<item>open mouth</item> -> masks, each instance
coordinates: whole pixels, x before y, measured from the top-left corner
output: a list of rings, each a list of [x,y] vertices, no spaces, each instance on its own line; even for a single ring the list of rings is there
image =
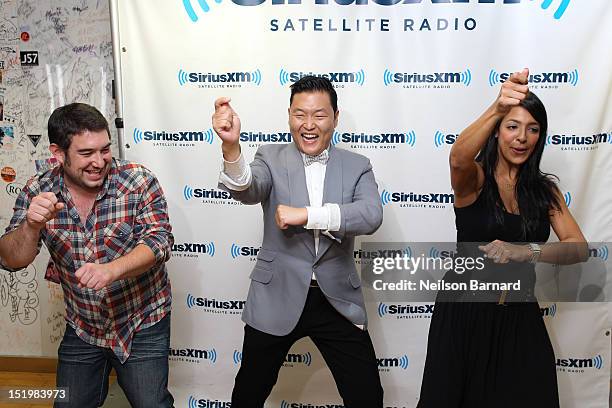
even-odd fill
[[[518,155],[522,155],[528,152],[530,150],[526,148],[520,148],[512,147],[511,149],[514,153]]]
[[[103,169],[93,170],[89,169],[91,170],[84,170],[84,174],[85,172],[90,178],[94,178],[95,179],[100,178],[103,173]]]
[[[316,141],[319,137],[318,135],[314,134],[306,133],[302,133],[301,136],[303,140],[307,143],[312,143]]]

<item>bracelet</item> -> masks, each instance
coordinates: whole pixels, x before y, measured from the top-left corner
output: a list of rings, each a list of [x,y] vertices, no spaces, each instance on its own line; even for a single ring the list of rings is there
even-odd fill
[[[530,249],[532,254],[531,255],[531,259],[530,257],[529,262],[533,264],[537,263],[540,257],[542,250],[540,245],[536,243],[529,243],[528,246]]]

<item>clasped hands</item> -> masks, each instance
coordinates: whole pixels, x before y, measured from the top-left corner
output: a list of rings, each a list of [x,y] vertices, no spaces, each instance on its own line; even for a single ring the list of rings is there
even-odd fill
[[[485,245],[478,246],[479,249],[484,252],[484,257],[490,259],[495,263],[501,263],[499,264],[507,263],[511,261],[520,262],[526,262],[530,260],[532,255],[531,250],[528,246],[513,244],[499,240],[495,240]]]

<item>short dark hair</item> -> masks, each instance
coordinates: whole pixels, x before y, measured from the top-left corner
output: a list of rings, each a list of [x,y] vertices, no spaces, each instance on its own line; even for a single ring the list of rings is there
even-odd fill
[[[334,113],[338,111],[337,104],[337,94],[330,80],[324,77],[319,77],[311,75],[308,75],[301,78],[290,86],[291,89],[290,104],[291,105],[294,95],[299,93],[308,92],[323,92],[328,94]]]
[[[48,123],[48,135],[50,143],[58,145],[62,150],[67,151],[71,143],[73,136],[86,131],[99,131],[106,130],[110,138],[110,134],[108,122],[100,112],[95,107],[82,103],[72,103],[55,109],[49,118]]]

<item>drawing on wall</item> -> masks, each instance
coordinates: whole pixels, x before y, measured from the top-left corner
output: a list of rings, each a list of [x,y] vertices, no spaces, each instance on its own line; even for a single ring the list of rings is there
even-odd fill
[[[12,323],[18,322],[24,325],[29,325],[33,323],[37,320],[38,316],[39,296],[38,298],[38,283],[36,280],[36,271],[35,266],[31,265],[26,268],[19,271],[13,272],[5,270],[0,270],[0,303],[3,311],[8,308],[8,315]]]

